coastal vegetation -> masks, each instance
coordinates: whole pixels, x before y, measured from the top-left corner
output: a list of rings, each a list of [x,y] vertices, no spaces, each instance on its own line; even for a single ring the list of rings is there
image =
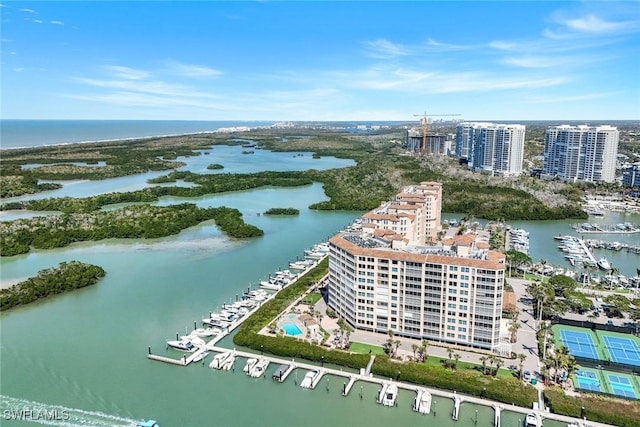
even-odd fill
[[[271,208],[264,212],[265,215],[299,215],[299,210],[294,208]]]
[[[209,164],[207,167],[208,170],[216,170],[223,169],[224,167],[224,166],[220,164],[215,164]]]
[[[290,337],[258,334],[260,330],[265,327],[294,301],[325,275],[328,270],[328,261],[326,257],[321,263],[294,283],[276,294],[275,298],[265,303],[240,325],[233,339],[235,345],[247,347],[286,358],[301,358],[318,362],[330,363],[355,369],[365,368],[369,360],[369,354],[354,354],[313,344],[306,341],[300,341]],[[486,376],[472,370],[453,370],[440,366],[414,362],[400,363],[393,360],[388,355],[377,355],[371,372],[384,377],[399,378],[400,380],[490,398],[498,401],[521,406],[527,406],[538,398],[535,389],[514,378],[506,378]]]
[[[96,284],[101,279],[105,276],[105,272],[101,267],[76,261],[62,262],[55,268],[40,271],[36,276],[14,285],[6,289],[0,289],[0,310],[4,311],[20,305],[25,305],[52,295],[58,294]]]
[[[0,222],[0,256],[11,256],[29,252],[31,248],[48,249],[63,247],[75,242],[86,241],[95,241],[110,238],[156,238],[176,234],[182,230],[212,218],[221,230],[233,237],[244,238],[262,236],[263,232],[255,226],[244,223],[241,213],[236,209],[221,207],[204,209],[186,203],[162,207],[147,205],[131,205],[117,210],[88,212],[81,210],[87,206],[81,203],[79,210],[71,213]]]
[[[444,182],[443,210],[493,220],[526,220],[576,218],[587,218],[578,203],[581,190],[569,184],[544,182],[526,177],[510,179],[470,173],[457,166],[452,159],[414,157],[405,155],[400,147],[402,136],[397,129],[378,135],[356,135],[335,131],[305,129],[296,131],[305,134],[294,136],[283,135],[283,130],[257,129],[246,135],[261,148],[277,151],[312,151],[315,156],[332,156],[356,160],[356,166],[323,171],[313,170],[301,172],[266,172],[255,174],[227,174],[203,175],[174,171],[184,163],[178,160],[182,156],[196,156],[215,145],[240,143],[231,134],[205,134],[126,141],[13,150],[5,154],[0,165],[0,177],[11,182],[27,181],[23,187],[14,185],[4,197],[38,191],[37,183],[42,180],[87,179],[100,179],[158,170],[175,170],[167,175],[150,181],[150,183],[165,183],[181,179],[199,185],[192,188],[171,188],[157,194],[190,197],[227,191],[236,191],[265,186],[292,186],[321,182],[329,200],[311,205],[312,209],[329,210],[370,210],[397,193],[402,186],[426,180]],[[78,166],[78,162],[98,162],[105,162],[102,166]],[[27,171],[20,167],[26,164],[39,164]]]
[[[588,393],[575,396],[568,396],[564,391],[557,387],[546,387],[544,391],[544,398],[546,403],[552,412],[577,418],[582,418],[582,409],[587,420],[619,426],[635,426],[640,425],[640,405],[632,401],[626,401]]]

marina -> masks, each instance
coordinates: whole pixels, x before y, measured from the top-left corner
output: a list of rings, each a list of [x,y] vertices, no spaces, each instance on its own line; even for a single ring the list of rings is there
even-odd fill
[[[343,379],[342,396],[347,397],[355,384],[359,381],[380,386],[377,392],[376,402],[386,407],[398,406],[397,401],[400,390],[415,392],[412,409],[421,414],[430,414],[434,396],[452,399],[453,407],[450,415],[452,420],[457,421],[460,416],[461,405],[466,401],[483,405],[494,409],[494,427],[500,427],[500,413],[505,405],[485,400],[430,388],[376,377],[369,373],[370,369],[375,357],[371,356],[368,366],[357,373],[325,367],[319,367],[313,364],[293,360],[289,361],[269,355],[261,355],[257,357],[254,353],[221,347],[218,344],[266,301],[275,297],[277,293],[269,293],[262,289],[256,290],[248,290],[243,296],[244,306],[251,306],[251,310],[243,315],[230,320],[228,326],[206,343],[202,339],[194,338],[195,331],[199,329],[194,327],[194,333],[180,338],[190,342],[195,339],[196,349],[192,355],[178,359],[152,354],[150,346],[148,350],[148,359],[185,367],[191,363],[202,360],[211,352],[217,353],[209,364],[210,368],[220,370],[232,370],[237,357],[246,359],[243,371],[248,377],[257,378],[266,377],[268,368],[272,364],[278,366],[271,374],[273,380],[279,383],[284,383],[291,373],[295,371],[297,385],[297,370],[306,371],[299,388],[314,390],[326,375]],[[566,422],[573,422],[572,418],[553,414],[544,409],[533,412],[537,419],[547,418]],[[511,406],[509,410],[521,413],[526,416],[531,414],[530,409]],[[313,267],[309,267],[307,271],[302,272],[288,284],[292,283]],[[327,391],[329,391],[329,378],[327,378]],[[210,319],[217,315],[210,312]],[[236,306],[241,305],[236,301]]]
[[[325,377],[319,389],[311,393],[302,393],[294,374],[301,380],[305,372],[295,368],[284,383],[247,378],[240,368],[246,361],[238,355],[235,371],[221,372],[207,368],[215,353],[210,353],[204,362],[184,364],[192,354],[164,349],[166,336],[181,330],[180,335],[189,335],[184,326],[211,316],[193,315],[232,304],[235,295],[242,295],[250,282],[252,290],[273,271],[287,269],[295,273],[292,263],[305,263],[300,254],[345,225],[357,229],[356,212],[318,212],[306,209],[309,204],[325,199],[321,184],[301,188],[261,189],[201,198],[198,203],[204,206],[233,206],[241,210],[247,221],[265,230],[264,238],[245,243],[226,238],[214,225],[204,224],[171,237],[150,241],[133,239],[81,244],[0,261],[3,280],[23,277],[69,259],[75,259],[103,266],[108,274],[99,286],[7,313],[2,313],[3,359],[3,394],[71,407],[142,418],[152,414],[163,425],[182,425],[184,413],[188,413],[194,424],[209,425],[213,408],[217,422],[223,425],[254,426],[256,412],[268,425],[303,423],[310,426],[341,425],[357,412],[358,420],[369,425],[408,425],[420,422],[424,415],[411,410],[416,394],[415,390],[399,387],[397,409],[374,404],[380,384],[360,379],[357,373],[350,372],[348,377]],[[495,416],[503,426],[523,425],[524,411],[511,411],[511,405],[488,406],[488,400],[462,402],[458,421],[452,421],[453,398],[434,395],[428,423],[446,427],[472,427],[477,410],[479,425],[495,425]],[[549,251],[550,241],[570,225],[570,221],[533,222],[508,222],[530,232],[530,256],[536,260],[544,257],[550,264],[561,265],[565,260],[561,251]],[[66,187],[62,194],[77,197],[81,195],[143,187],[148,174]],[[256,215],[274,206],[274,200],[291,200],[292,207],[301,209],[300,217],[287,219]],[[612,251],[606,257],[628,277],[635,273],[636,256],[623,251]],[[156,399],[147,384],[181,390],[174,399],[180,410],[174,410]],[[603,221],[640,223],[638,216],[607,213]],[[73,339],[88,343],[71,352],[63,345],[69,338],[64,331],[75,330]],[[89,360],[100,365],[112,365],[114,360],[121,361],[110,371],[85,368]],[[305,415],[320,407],[327,408],[321,419],[310,420]],[[567,423],[546,417],[544,427],[566,427]],[[78,322],[92,322],[96,319],[110,319],[91,328],[78,328]],[[233,348],[232,333],[221,338],[218,347]],[[284,414],[278,408],[281,401],[291,402],[297,409]],[[615,235],[621,243],[632,244],[634,234]],[[189,165],[201,160],[203,170],[210,161],[202,157],[187,159]],[[216,147],[217,152],[232,157],[234,148]],[[185,199],[166,197],[162,204],[183,203]],[[148,343],[153,344],[155,355],[143,358]],[[203,411],[202,396],[210,396],[213,402]],[[247,398],[251,400],[254,411],[243,411]],[[122,389],[122,375],[131,380],[126,390]],[[348,394],[344,395],[344,382],[350,383],[354,381]],[[280,155],[277,164],[286,163],[290,156]],[[63,390],[56,386],[62,382],[71,385]],[[267,370],[269,376],[279,364]],[[164,363],[149,363],[150,358]],[[204,336],[206,342],[214,336]],[[332,379],[326,388],[326,378]]]
[[[631,234],[640,232],[640,226],[629,222],[624,222],[626,223],[612,224],[584,223],[572,225],[576,232],[582,234]]]

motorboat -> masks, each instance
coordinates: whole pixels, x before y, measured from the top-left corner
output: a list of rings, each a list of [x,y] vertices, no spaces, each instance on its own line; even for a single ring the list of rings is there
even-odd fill
[[[221,329],[208,327],[209,328],[199,328],[195,329],[192,333],[198,337],[203,338],[211,337],[216,335],[220,333]]]
[[[141,421],[136,423],[136,427],[160,427],[156,420],[149,420],[145,421]]]
[[[196,346],[191,340],[183,338],[179,340],[167,340],[167,345],[177,350],[188,352],[193,352],[197,350]]]
[[[225,360],[221,367],[222,370],[228,370],[226,371],[233,369],[235,363],[236,355],[236,351],[234,350]]]
[[[398,388],[395,384],[391,384],[386,388],[382,401],[383,406],[394,406],[398,393]]]
[[[205,351],[195,355],[195,356],[192,360],[193,363],[201,361],[207,357],[210,354],[209,351]]]
[[[532,413],[527,414],[525,418],[524,425],[526,427],[539,427],[543,426],[539,418],[535,412],[530,412]]]
[[[303,388],[311,388],[313,381],[318,373],[318,371],[314,370],[306,373],[305,376],[301,382],[300,386]]]
[[[597,266],[601,269],[604,270],[609,270],[611,269],[611,265],[609,262],[605,257],[601,257],[597,262]]]
[[[243,373],[244,371],[248,376],[250,372],[255,364],[257,363],[258,359],[254,358],[250,358],[248,359],[247,359],[246,363],[243,369]]]
[[[423,414],[429,414],[431,406],[432,401],[432,397],[430,393],[425,389],[419,387],[415,400],[413,410],[416,412]]]
[[[222,352],[217,354],[209,365],[210,368],[215,369],[221,369],[223,365],[226,360],[231,354],[231,352]]]
[[[263,376],[270,362],[266,359],[262,358],[256,362],[253,367],[249,372],[250,372],[250,376],[256,378]]]

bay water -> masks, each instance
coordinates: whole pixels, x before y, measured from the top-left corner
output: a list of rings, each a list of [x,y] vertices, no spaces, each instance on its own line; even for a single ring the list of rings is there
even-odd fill
[[[246,221],[264,230],[264,237],[245,240],[232,239],[221,233],[210,221],[169,237],[150,240],[111,240],[75,244],[68,247],[0,259],[0,280],[22,279],[64,261],[77,260],[102,266],[108,275],[97,285],[0,313],[0,408],[2,412],[26,407],[61,408],[73,419],[52,425],[130,425],[136,420],[155,417],[162,426],[231,426],[422,425],[467,427],[493,425],[493,409],[463,402],[459,421],[451,420],[452,400],[435,398],[433,415],[418,415],[411,410],[414,394],[401,390],[397,407],[386,408],[374,402],[378,386],[356,383],[348,397],[341,396],[343,378],[328,377],[314,390],[301,389],[292,375],[283,385],[267,379],[249,379],[240,369],[245,361],[238,359],[235,372],[214,371],[200,364],[182,367],[147,360],[148,345],[156,354],[180,357],[179,353],[165,348],[165,341],[190,330],[200,320],[268,276],[303,254],[303,250],[327,238],[359,216],[362,212],[320,212],[307,209],[311,203],[327,199],[320,183],[298,188],[265,188],[190,199],[162,198],[159,205],[189,201],[204,207],[223,205],[240,209]],[[317,161],[282,153],[241,154],[236,147],[213,147],[208,159],[192,158],[188,167],[200,172],[205,162],[221,163],[238,172],[270,169],[273,165],[260,156],[271,156],[278,165],[302,166],[298,160],[328,168],[349,166],[349,161],[328,158]],[[555,250],[553,236],[570,232],[568,221],[513,224],[531,231],[532,258],[546,257]],[[96,182],[75,183],[48,195],[65,194],[76,198],[95,193],[145,187],[147,175]],[[300,208],[300,216],[272,217],[259,214],[272,207]],[[521,425],[522,415],[506,411],[502,418],[502,426]],[[11,421],[4,417],[2,425],[32,425],[24,421]],[[545,426],[558,427],[564,424],[545,420]],[[230,337],[222,343],[232,346]],[[637,216],[625,221],[638,222]]]

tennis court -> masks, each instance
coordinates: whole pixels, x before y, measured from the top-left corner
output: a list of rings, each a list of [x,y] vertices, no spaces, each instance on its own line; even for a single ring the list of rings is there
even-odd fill
[[[594,359],[599,359],[594,341],[589,333],[574,330],[560,329],[561,340],[563,345],[568,348],[572,356]]]
[[[602,335],[605,345],[610,355],[613,362],[637,366],[640,366],[640,350],[636,342],[629,338],[606,335]]]
[[[623,397],[637,399],[637,396],[634,390],[634,388],[629,377],[616,373],[611,373],[607,372],[606,376],[612,390],[615,395]]]
[[[585,369],[580,369],[575,372],[574,379],[574,388],[579,390],[583,390],[596,392],[600,393],[603,392],[597,373],[593,371]]]

